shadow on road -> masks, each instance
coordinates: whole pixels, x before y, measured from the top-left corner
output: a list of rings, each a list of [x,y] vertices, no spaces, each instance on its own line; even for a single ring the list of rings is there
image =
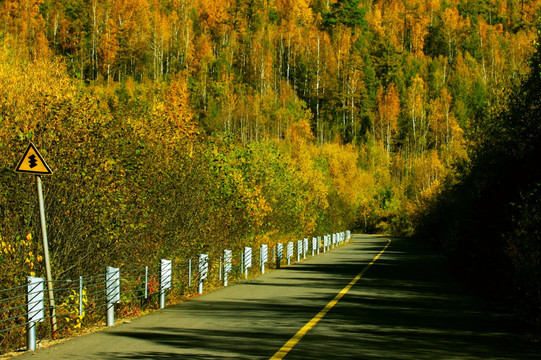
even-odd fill
[[[329,313],[321,325],[310,333],[310,346],[301,343],[286,359],[318,357],[330,347],[339,349],[337,357],[368,359],[536,359],[541,358],[540,346],[519,324],[505,315],[492,312],[483,301],[469,294],[467,289],[448,273],[444,263],[422,243],[407,239],[394,239],[389,249],[358,284]],[[317,272],[317,269],[306,266],[303,270]]]
[[[288,355],[287,359],[316,359],[339,358],[374,359],[528,359],[539,358],[539,349],[518,325],[505,316],[491,313],[481,301],[470,295],[464,287],[448,273],[442,261],[422,244],[409,239],[393,239],[392,245],[356,285]],[[344,256],[332,263],[305,262],[288,268],[274,277],[249,282],[244,285],[253,287],[254,293],[275,287],[285,294],[304,288],[302,294],[292,299],[279,297],[262,299],[256,297],[227,301],[208,301],[203,298],[166,310],[174,317],[176,312],[179,319],[187,312],[203,323],[186,328],[159,326],[153,328],[115,332],[115,336],[140,340],[175,349],[170,352],[133,352],[128,355],[111,352],[103,353],[104,357],[112,359],[179,359],[179,351],[189,359],[250,358],[269,358],[303,325],[322,309],[382,248],[386,241],[372,237],[358,240],[347,248],[335,250],[344,252]],[[207,327],[205,321],[222,323],[222,327]]]

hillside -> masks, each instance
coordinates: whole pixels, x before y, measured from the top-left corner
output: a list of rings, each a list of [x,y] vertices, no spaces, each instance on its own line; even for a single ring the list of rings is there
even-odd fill
[[[528,60],[534,50],[541,1],[339,0],[330,1],[158,0],[7,0],[0,2],[0,232],[2,247],[0,266],[6,288],[18,283],[30,272],[41,272],[40,244],[34,239],[39,233],[33,178],[12,173],[29,141],[36,143],[55,173],[44,181],[55,277],[77,276],[81,270],[98,271],[106,264],[147,263],[163,256],[182,257],[206,251],[354,228],[361,231],[412,234],[419,215],[447,184],[454,184],[475,155],[474,150],[486,141],[491,117],[507,110],[507,97],[529,73]]]

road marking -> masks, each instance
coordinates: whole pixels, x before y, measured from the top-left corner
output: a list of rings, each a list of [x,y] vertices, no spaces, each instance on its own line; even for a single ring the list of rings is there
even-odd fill
[[[356,283],[378,259],[385,251],[389,247],[391,240],[387,238],[388,242],[386,245],[374,259],[346,286],[316,315],[305,325],[270,358],[270,360],[279,360],[283,359],[304,336],[327,314],[329,310],[333,308],[338,302]]]

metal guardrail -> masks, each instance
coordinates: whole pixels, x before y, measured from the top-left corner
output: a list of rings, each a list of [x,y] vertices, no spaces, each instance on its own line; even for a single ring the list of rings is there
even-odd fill
[[[200,254],[199,258],[182,261],[162,260],[158,266],[133,269],[126,269],[107,267],[105,273],[92,276],[81,276],[77,279],[52,281],[55,293],[55,320],[74,324],[74,328],[81,327],[86,319],[102,319],[105,313],[107,327],[115,324],[115,305],[137,301],[149,301],[152,295],[157,294],[159,299],[159,308],[164,308],[166,303],[166,294],[173,289],[190,288],[193,282],[198,283],[198,293],[203,294],[204,284],[212,270],[219,272],[218,278],[223,286],[227,286],[236,273],[237,278],[248,277],[248,269],[252,267],[254,253],[251,247],[245,247],[240,251],[224,250],[217,261],[212,262],[208,254]],[[53,318],[51,308],[48,301],[47,282],[42,278],[28,276],[26,284],[7,289],[0,290],[0,349],[8,349],[10,340],[26,335],[26,346],[28,350],[36,350],[38,324]],[[329,250],[350,240],[351,231],[338,233],[315,238],[310,242],[307,238],[297,242],[297,261],[305,259],[310,249],[313,256]],[[294,242],[289,242],[286,247],[281,243],[276,243],[272,248],[273,259],[278,269],[281,265],[281,260],[286,259],[289,266],[294,255]],[[269,262],[269,246],[265,244],[258,249],[261,274],[265,274],[265,264]],[[239,254],[239,261],[235,263],[234,254]],[[98,310],[106,308],[104,312]],[[45,331],[39,333],[44,335]]]

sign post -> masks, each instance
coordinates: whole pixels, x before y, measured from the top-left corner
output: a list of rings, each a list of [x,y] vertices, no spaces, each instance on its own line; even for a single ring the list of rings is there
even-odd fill
[[[44,254],[49,301],[49,305],[51,309],[51,320],[52,338],[56,337],[57,326],[53,286],[48,245],[48,243],[45,214],[45,209],[42,186],[41,175],[52,175],[52,171],[43,158],[34,144],[30,143],[24,154],[16,167],[15,172],[35,175],[37,187],[40,216]]]

